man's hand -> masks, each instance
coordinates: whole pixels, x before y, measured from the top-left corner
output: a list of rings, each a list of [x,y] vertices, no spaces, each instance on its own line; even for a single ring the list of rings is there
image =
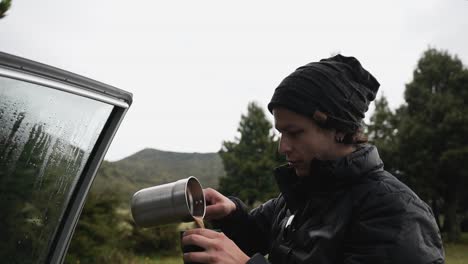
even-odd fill
[[[206,251],[185,253],[183,257],[186,262],[196,262],[208,264],[245,264],[250,258],[230,239],[222,233],[207,229],[192,229],[185,232],[182,241],[182,245],[196,245],[205,249]]]
[[[204,189],[204,193],[207,206],[206,207],[206,211],[204,219],[209,220],[217,220],[223,218],[231,213],[236,209],[236,205],[231,200],[215,190],[211,188],[206,188],[208,189]]]

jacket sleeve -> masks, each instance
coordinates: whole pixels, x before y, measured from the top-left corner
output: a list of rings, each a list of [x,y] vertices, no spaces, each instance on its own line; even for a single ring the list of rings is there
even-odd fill
[[[270,231],[272,224],[276,201],[276,199],[272,199],[254,209],[249,213],[246,206],[237,198],[233,197],[229,197],[236,205],[236,210],[228,216],[220,220],[214,221],[213,222],[214,227],[222,230],[229,238],[233,240],[240,249],[248,255],[252,257],[255,253],[267,254],[270,248]],[[251,263],[268,263],[266,262],[248,262]],[[259,255],[255,257],[259,260]]]
[[[390,263],[435,264],[444,263],[444,254],[441,237],[430,207],[416,196],[412,191],[387,191],[375,192],[360,203],[350,226],[344,246],[344,263],[351,264]]]

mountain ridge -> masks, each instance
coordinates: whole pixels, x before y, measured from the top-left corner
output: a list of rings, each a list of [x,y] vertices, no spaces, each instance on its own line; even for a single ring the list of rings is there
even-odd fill
[[[135,192],[140,189],[175,181],[186,178],[190,176],[195,176],[200,182],[204,188],[209,187],[217,188],[219,183],[219,178],[225,176],[224,166],[218,153],[214,152],[203,153],[195,152],[182,152],[168,151],[150,148],[145,148],[135,153],[118,161],[104,161],[99,169],[91,191],[100,191],[117,189],[124,195],[131,195]]]

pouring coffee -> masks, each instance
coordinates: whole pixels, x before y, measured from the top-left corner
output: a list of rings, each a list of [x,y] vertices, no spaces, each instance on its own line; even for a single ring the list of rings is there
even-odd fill
[[[131,210],[134,221],[140,227],[152,227],[172,223],[196,221],[197,225],[203,228],[203,218],[205,214],[206,204],[202,186],[195,176],[191,176],[174,182],[143,189],[134,194],[131,203]]]

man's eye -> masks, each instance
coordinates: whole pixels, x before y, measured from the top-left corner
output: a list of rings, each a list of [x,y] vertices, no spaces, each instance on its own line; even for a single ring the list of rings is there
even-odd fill
[[[288,132],[289,135],[293,137],[297,137],[298,136],[304,131],[300,130],[297,130],[299,131],[292,131]]]

